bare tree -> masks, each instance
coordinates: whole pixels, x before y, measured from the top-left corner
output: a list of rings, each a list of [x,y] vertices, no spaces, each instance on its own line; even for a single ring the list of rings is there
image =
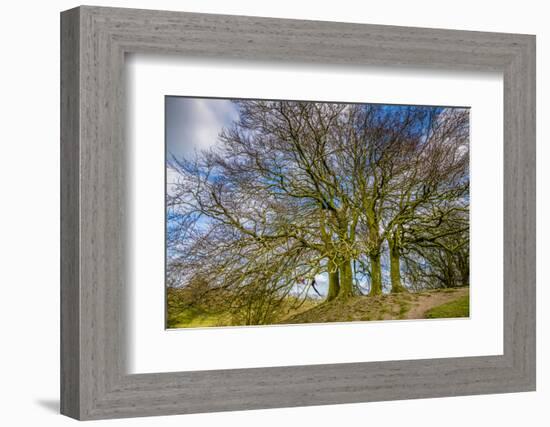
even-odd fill
[[[284,101],[239,101],[239,122],[222,132],[215,148],[197,153],[193,159],[171,158],[170,165],[180,176],[167,200],[169,218],[168,241],[170,285],[183,286],[193,282],[208,283],[201,292],[205,294],[222,291],[231,296],[236,312],[247,313],[244,322],[263,323],[270,322],[278,308],[298,281],[313,285],[315,276],[321,273],[328,274],[327,300],[353,296],[359,287],[354,283],[359,269],[368,273],[370,294],[383,292],[381,258],[387,245],[390,258],[392,291],[406,290],[401,278],[402,269],[407,271],[406,279],[414,280],[424,269],[413,265],[440,264],[436,255],[463,249],[467,240],[468,182],[468,110],[425,107],[396,107]],[[448,240],[458,241],[456,248],[450,248]],[[467,254],[461,251],[462,262],[467,264]],[[405,253],[407,257],[403,267],[401,259]]]

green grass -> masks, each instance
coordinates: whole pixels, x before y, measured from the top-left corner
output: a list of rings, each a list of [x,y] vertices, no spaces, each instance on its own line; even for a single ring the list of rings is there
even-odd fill
[[[399,309],[398,318],[400,319],[404,319],[407,312],[410,310],[411,306],[409,302],[406,301],[408,300],[400,300],[399,302],[398,300],[399,305]]]
[[[457,318],[469,316],[469,299],[463,290],[452,290],[456,295],[445,289],[417,293],[388,294],[373,297],[365,296],[358,296],[346,299],[337,299],[328,303],[317,300],[305,300],[302,305],[296,306],[300,301],[290,298],[282,304],[275,317],[269,319],[269,324],[325,323],[330,322],[363,321],[417,318]],[[223,301],[210,304],[193,305],[189,303],[189,295],[179,290],[168,290],[168,305],[167,328],[171,329],[184,328],[196,328],[230,326],[245,326],[246,313],[232,310],[225,306]],[[414,311],[413,318],[410,311]]]
[[[449,302],[432,308],[425,313],[425,317],[433,319],[436,318],[450,318],[469,317],[469,296],[465,296]]]
[[[169,313],[167,321],[167,325],[168,329],[177,328],[208,327],[225,325],[223,316],[205,312],[197,308],[187,308],[178,312],[177,314]]]

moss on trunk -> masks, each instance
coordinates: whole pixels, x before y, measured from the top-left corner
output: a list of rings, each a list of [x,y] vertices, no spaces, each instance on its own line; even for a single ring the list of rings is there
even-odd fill
[[[374,253],[369,255],[371,266],[371,287],[369,295],[380,295],[382,292],[382,284],[381,261],[381,257],[380,253]]]
[[[340,282],[338,269],[333,272],[328,271],[329,280],[329,284],[327,296],[326,301],[330,301],[337,297],[340,291]]]
[[[348,259],[343,261],[339,264],[340,282],[340,290],[339,297],[349,297],[354,295],[353,287],[353,276],[351,264],[351,260]]]
[[[400,253],[398,245],[391,241],[389,241],[390,253],[390,267],[391,289],[391,293],[396,293],[405,292],[406,290],[401,281],[400,268]]]

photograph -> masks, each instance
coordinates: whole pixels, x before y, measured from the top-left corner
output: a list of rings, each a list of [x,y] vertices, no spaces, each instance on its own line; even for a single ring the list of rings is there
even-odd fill
[[[470,112],[468,107],[431,106],[279,100],[209,98],[165,96],[166,181],[165,234],[166,325],[167,329],[206,327],[270,325],[385,320],[453,318],[469,317],[470,300],[469,291],[469,152]]]
[[[415,2],[275,2],[201,2],[142,2],[137,9],[120,2],[99,6],[38,2],[33,6],[9,3],[5,22],[7,46],[19,64],[5,68],[9,109],[22,117],[7,121],[5,179],[9,184],[6,224],[8,255],[19,254],[20,262],[7,262],[8,302],[5,318],[8,346],[7,425],[67,425],[75,420],[112,420],[113,425],[142,425],[148,416],[158,425],[245,426],[313,425],[320,427],[356,420],[427,427],[471,424],[473,415],[499,426],[536,425],[548,412],[550,369],[540,369],[548,334],[538,333],[550,314],[544,307],[544,243],[544,174],[540,126],[546,126],[541,77],[550,74],[541,44],[550,34],[541,2],[487,5],[470,1],[452,9]],[[22,315],[21,290],[32,289],[32,297],[24,300],[27,316]]]

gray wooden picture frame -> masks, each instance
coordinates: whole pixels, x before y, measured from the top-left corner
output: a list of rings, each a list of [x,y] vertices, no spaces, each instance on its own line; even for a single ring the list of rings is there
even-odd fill
[[[349,403],[371,401],[527,391],[535,389],[535,36],[525,35],[337,23],[83,6],[61,13],[61,412],[78,420]],[[203,57],[289,61],[306,64],[375,65],[462,70],[490,70],[504,73],[504,318],[503,355],[435,359],[128,375],[125,369],[126,330],[125,319],[126,244],[125,101],[124,66],[125,54],[135,52]]]

